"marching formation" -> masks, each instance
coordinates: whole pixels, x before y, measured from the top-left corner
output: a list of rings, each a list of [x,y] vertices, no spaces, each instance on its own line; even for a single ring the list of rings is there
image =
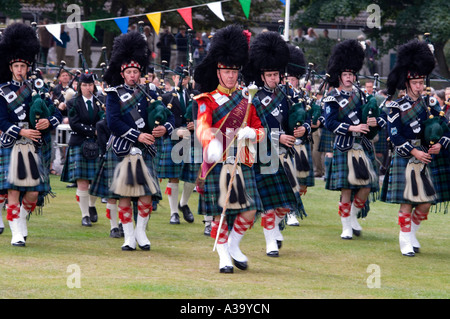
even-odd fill
[[[110,60],[106,59],[101,86],[97,86],[97,75],[90,71],[80,50],[83,70],[74,73],[66,69],[63,60],[53,84],[46,84],[35,60],[40,47],[35,28],[16,22],[2,31],[0,43],[0,234],[4,228],[1,210],[5,207],[13,246],[25,246],[28,237],[27,218],[36,208],[42,206],[51,189],[49,177],[53,147],[51,134],[68,134],[60,157],[64,160],[61,182],[74,183],[76,199],[81,212],[81,226],[89,227],[98,220],[96,202],[98,198],[106,202],[106,214],[111,224],[110,237],[124,239],[121,249],[127,251],[152,249],[146,230],[150,215],[166,195],[170,209],[169,224],[180,224],[180,213],[187,224],[195,221],[188,201],[195,190],[199,195],[197,211],[204,219],[204,233],[214,239],[214,249],[219,255],[219,273],[234,273],[234,267],[246,271],[249,261],[239,246],[247,230],[259,220],[263,229],[267,257],[278,257],[284,240],[282,231],[287,224],[307,216],[302,200],[314,182],[313,143],[325,152],[325,189],[341,192],[337,210],[342,226],[341,239],[349,240],[363,233],[357,218],[366,217],[378,193],[382,202],[398,204],[399,244],[402,255],[410,257],[421,251],[417,233],[422,221],[426,220],[432,205],[450,202],[450,136],[448,107],[443,108],[429,92],[429,77],[435,66],[431,45],[425,41],[413,40],[399,47],[396,63],[387,79],[387,95],[383,98],[360,88],[358,74],[362,67],[365,55],[360,42],[353,40],[340,41],[332,50],[325,76],[316,74],[311,63],[307,65],[302,50],[285,41],[278,32],[267,31],[252,37],[250,32],[237,25],[230,25],[217,31],[212,38],[207,56],[193,68],[191,51],[187,61],[170,72],[176,88],[164,90],[164,77],[168,66],[162,65],[162,83],[159,87],[147,79],[149,58],[145,36],[135,30],[114,38]],[[377,156],[376,139],[386,146],[388,157],[385,176],[381,185]],[[160,179],[167,179],[167,186],[163,195],[160,186]],[[323,130],[319,140],[314,140],[313,136],[318,129]],[[319,87],[314,86],[316,77],[323,78]]]

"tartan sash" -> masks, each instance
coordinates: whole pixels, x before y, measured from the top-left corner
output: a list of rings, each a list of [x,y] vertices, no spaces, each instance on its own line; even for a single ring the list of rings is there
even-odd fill
[[[218,114],[224,114],[224,110],[229,110],[228,113],[225,113],[225,118],[220,127],[218,128],[222,134],[224,138],[225,143],[222,143],[223,149],[223,153],[226,153],[230,146],[232,145],[236,135],[234,135],[235,131],[233,131],[233,136],[228,136],[227,129],[231,128],[235,129],[240,128],[243,122],[246,112],[248,104],[248,100],[241,95],[243,94],[233,94],[231,99],[227,102],[217,108],[215,111],[220,108],[218,112],[213,112],[213,119],[213,124],[218,121]],[[213,169],[217,162],[213,163],[208,163],[205,159],[201,166],[200,178],[205,179],[209,172]],[[236,100],[236,96],[239,96],[238,103],[231,107]],[[205,152],[203,158],[206,159],[207,157]],[[203,151],[206,152],[207,148]],[[214,113],[216,113],[215,117]]]
[[[125,89],[126,88],[118,88],[117,90],[119,94],[120,99],[119,103],[120,107],[121,115],[124,115],[130,112],[140,100],[144,97],[144,93],[141,90],[137,89],[134,90],[133,94],[128,93]],[[125,99],[125,98],[127,94],[131,96],[129,97]]]
[[[285,97],[285,96],[282,91],[281,93],[281,88],[277,87],[269,98],[268,96],[264,97],[263,96],[259,94],[260,90],[257,95],[258,97],[259,98],[252,101],[257,111],[259,117],[260,117],[261,121],[265,120],[266,115],[272,112],[276,106],[280,104],[281,102]]]
[[[340,107],[339,110],[338,119],[341,120],[349,114],[355,109],[357,105],[356,103],[360,100],[359,97],[358,93],[355,93],[350,96],[348,100],[348,104],[344,107]]]
[[[412,120],[416,119],[421,112],[422,110],[426,110],[427,108],[424,99],[419,99],[419,100],[413,103],[411,107],[406,110],[402,111],[401,112],[400,116],[402,124],[406,125],[407,124]]]
[[[8,99],[8,96],[13,93],[12,89],[10,93],[4,96],[8,103],[8,110],[13,111],[18,107],[23,104],[26,99],[31,95],[32,91],[32,90],[28,85],[24,84],[15,92],[16,98],[14,99]]]

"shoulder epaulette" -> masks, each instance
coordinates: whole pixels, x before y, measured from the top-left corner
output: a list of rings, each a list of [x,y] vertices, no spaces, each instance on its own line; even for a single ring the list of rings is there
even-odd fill
[[[202,93],[193,97],[194,100],[197,100],[203,98],[207,98],[211,100],[211,101],[215,101],[214,100],[212,96],[212,94],[213,92],[209,93]]]

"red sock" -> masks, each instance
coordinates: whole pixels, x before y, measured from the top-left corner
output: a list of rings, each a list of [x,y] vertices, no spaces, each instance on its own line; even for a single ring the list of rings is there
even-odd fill
[[[422,212],[420,211],[416,208],[413,214],[412,215],[412,220],[416,225],[420,225],[421,221],[426,220],[427,220],[428,212]]]
[[[407,213],[405,212],[399,211],[398,216],[398,224],[400,225],[402,233],[403,232],[410,232],[411,230],[411,213]]]
[[[351,204],[349,203],[344,203],[340,202],[339,204],[339,208],[338,213],[341,217],[346,217],[350,216]]]
[[[119,217],[122,222],[122,224],[126,224],[132,222],[132,219],[133,215],[132,210],[130,206],[118,206],[119,208]]]
[[[140,200],[138,202],[138,212],[141,217],[145,218],[151,214],[152,210],[152,203],[148,203],[148,204],[145,203]]]
[[[233,228],[235,231],[237,233],[241,235],[250,228],[253,224],[253,220],[248,220],[243,217],[242,214],[239,214],[236,218],[234,222]]]
[[[219,229],[219,221],[212,221],[211,224],[211,231],[210,236],[215,239],[217,236],[217,232],[219,231],[219,235],[217,243],[219,244],[223,244],[227,242],[228,240],[228,225],[226,221],[224,220],[221,227],[220,232]]]
[[[262,214],[261,222],[261,226],[266,229],[269,230],[271,230],[275,228],[275,211],[272,210]]]
[[[15,219],[19,218],[20,210],[20,208],[18,204],[7,204],[7,214],[6,218],[8,221],[12,221]]]

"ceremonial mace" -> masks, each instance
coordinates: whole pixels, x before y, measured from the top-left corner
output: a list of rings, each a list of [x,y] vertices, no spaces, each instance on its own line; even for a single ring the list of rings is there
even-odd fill
[[[229,200],[234,179],[236,174],[238,159],[242,146],[242,139],[238,143],[237,153],[236,154],[235,159],[228,186],[225,201],[222,211],[218,228],[220,230],[223,224],[223,221],[226,213],[227,207]],[[254,84],[250,84],[247,88],[248,90],[248,103],[245,115],[244,120],[240,128],[241,129],[247,126],[247,121],[252,103],[253,98],[258,91],[258,87]],[[219,237],[220,231],[217,231],[217,233],[214,244],[213,251],[215,251]]]

